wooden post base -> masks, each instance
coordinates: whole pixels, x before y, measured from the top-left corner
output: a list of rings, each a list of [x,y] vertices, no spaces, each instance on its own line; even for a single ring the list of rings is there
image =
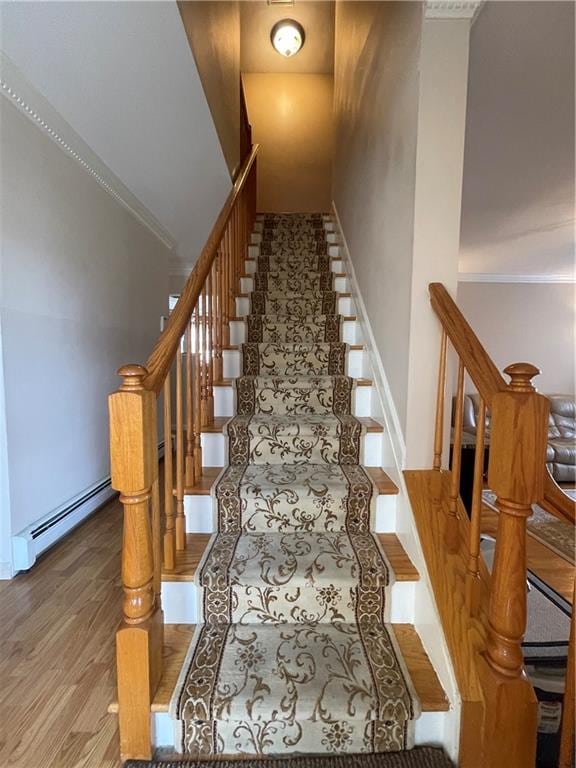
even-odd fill
[[[485,657],[482,657],[479,668],[480,677],[485,699],[485,710],[483,734],[483,753],[482,764],[483,768],[524,768],[535,765],[538,712],[538,703],[533,689],[524,672],[520,677],[508,678],[495,672],[490,666]]]
[[[116,647],[118,691],[120,749],[122,760],[133,759],[152,759],[151,708],[152,699],[162,675],[163,615],[161,610],[157,609],[147,621],[137,625],[122,623],[116,635]]]

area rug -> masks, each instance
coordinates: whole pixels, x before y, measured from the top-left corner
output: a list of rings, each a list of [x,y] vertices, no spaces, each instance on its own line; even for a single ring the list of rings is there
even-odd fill
[[[565,667],[567,662],[572,608],[570,603],[541,579],[531,571],[527,571],[527,596],[526,600],[527,614],[526,630],[522,644],[525,663],[534,666],[539,666],[543,668],[556,666]],[[490,572],[492,569],[496,542],[490,538],[482,538],[481,551]]]
[[[355,382],[345,374],[346,355],[321,216],[266,216],[243,349],[243,373],[236,381],[236,415],[227,423],[228,463],[216,483],[213,497],[216,531],[195,574],[202,614],[171,703],[177,751],[189,756],[396,752],[411,748],[419,706],[390,625],[386,623],[388,591],[392,580],[391,569],[371,529],[376,491],[362,464],[363,426],[352,414]],[[400,762],[389,765],[442,765],[446,763]]]
[[[576,547],[574,526],[557,518],[537,505],[533,505],[533,513],[527,522],[527,529],[529,534],[560,556],[572,563],[576,563],[575,552]],[[491,490],[484,490],[482,494],[484,503],[497,513],[496,496]],[[576,500],[576,490],[570,489],[564,492],[572,498]]]
[[[222,759],[187,761],[170,761],[166,762],[133,760],[129,760],[124,764],[124,768],[204,768],[209,763],[215,763],[222,768],[238,768],[239,764],[243,768],[453,768],[453,764],[441,749],[426,747],[400,753],[353,755],[344,756],[340,755],[316,757],[312,756],[303,757],[233,760]]]

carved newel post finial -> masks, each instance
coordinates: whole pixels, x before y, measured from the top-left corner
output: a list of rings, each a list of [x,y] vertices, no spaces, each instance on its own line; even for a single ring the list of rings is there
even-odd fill
[[[148,370],[144,367],[138,364],[129,364],[121,367],[116,373],[123,379],[120,389],[122,391],[136,391],[144,389],[144,380],[148,374]]]
[[[516,392],[537,392],[531,380],[536,376],[541,374],[541,370],[532,364],[524,362],[521,362],[508,365],[504,371],[511,379],[508,385],[509,390]]]

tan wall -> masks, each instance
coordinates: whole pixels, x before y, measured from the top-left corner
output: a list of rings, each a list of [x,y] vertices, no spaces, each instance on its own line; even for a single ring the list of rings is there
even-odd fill
[[[240,164],[240,14],[239,3],[226,0],[188,0],[178,4],[188,38],[229,170],[232,177]],[[190,130],[190,141],[194,140],[192,124]]]
[[[414,2],[336,2],[335,114],[336,132],[333,196],[380,355],[384,365],[401,423],[405,427],[406,415],[414,210],[418,96],[418,70],[422,6]]]
[[[458,303],[465,316],[495,362],[500,369],[513,362],[531,362],[541,368],[542,375],[533,380],[538,389],[545,393],[562,393],[567,394],[575,392],[575,286],[570,284],[488,283],[469,283],[461,282],[458,286]]]
[[[243,75],[249,117],[253,131],[253,141],[262,145],[258,161],[258,209],[269,212],[303,212],[326,211],[330,210],[330,199],[333,134],[333,76],[320,74],[250,74]]]

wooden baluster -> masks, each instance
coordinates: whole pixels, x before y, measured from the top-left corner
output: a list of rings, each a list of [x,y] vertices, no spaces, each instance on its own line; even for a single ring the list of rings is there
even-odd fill
[[[164,508],[165,526],[163,552],[164,556],[164,567],[168,570],[173,570],[175,566],[175,550],[176,544],[175,535],[174,502],[173,460],[172,441],[171,381],[170,371],[168,373],[163,386],[164,412],[163,418],[164,434]]]
[[[229,288],[230,280],[230,259],[229,236],[228,226],[224,233],[223,241],[222,260],[222,286],[221,290],[222,304],[222,343],[223,347],[230,345],[230,327],[229,323],[230,313]]]
[[[448,515],[446,519],[445,538],[446,547],[449,553],[454,553],[458,552],[459,542],[458,507],[461,465],[461,457],[463,414],[464,376],[464,364],[460,359],[459,362],[454,421],[452,460],[451,467],[450,490]]]
[[[214,283],[212,278],[213,274],[213,267],[208,274],[205,288],[206,302],[205,324],[206,328],[206,424],[211,425],[214,421],[213,369],[214,357],[213,342],[214,344],[213,325],[214,321],[213,312],[213,291]]]
[[[543,497],[549,406],[548,400],[535,391],[531,379],[540,372],[531,364],[519,363],[504,369],[512,377],[508,388],[495,394],[491,404],[491,431],[488,486],[496,493],[499,516],[490,597],[488,631],[484,664],[480,669],[486,703],[483,765],[534,766],[537,722],[537,701],[523,668],[522,640],[526,625],[526,522],[532,511],[532,505]]]
[[[222,277],[223,259],[222,250],[220,249],[217,256],[213,273],[214,325],[214,349],[213,372],[213,381],[220,381],[223,377],[223,362],[222,339],[223,324],[222,311]]]
[[[446,370],[447,344],[447,335],[445,330],[442,330],[438,376],[436,410],[434,446],[433,469],[439,471],[441,470],[442,462],[443,445],[444,423],[444,412],[445,392]]]
[[[177,551],[185,550],[186,545],[186,532],[184,505],[185,461],[184,436],[184,413],[182,359],[182,343],[179,344],[176,355],[176,421],[176,516],[175,520],[176,546]]]
[[[575,744],[575,680],[576,676],[575,659],[575,617],[573,611],[571,619],[571,624],[565,687],[562,714],[560,745],[560,752],[558,768],[573,768],[574,764]],[[575,584],[572,605],[576,603],[576,582]]]
[[[154,484],[157,480],[157,462],[155,465],[156,425],[156,395],[144,389],[143,381],[148,372],[140,365],[129,365],[121,368],[118,373],[124,379],[120,389],[109,397],[111,468],[112,487],[119,491],[124,510],[122,555],[123,619],[116,636],[120,745],[122,758],[151,759],[150,706],[162,672],[163,617],[156,600],[154,578],[154,558],[150,514],[151,501]]]
[[[208,423],[208,404],[207,369],[207,332],[206,309],[206,285],[204,285],[201,294],[200,333],[201,339],[201,423],[204,428]]]
[[[486,419],[486,409],[484,400],[480,396],[478,412],[475,452],[470,532],[469,557],[467,568],[466,599],[468,608],[471,616],[477,616],[478,612],[480,596],[480,585],[479,564],[483,484],[484,462],[484,450]]]
[[[196,478],[194,472],[194,433],[193,410],[193,382],[192,359],[192,339],[191,326],[189,322],[184,335],[185,361],[186,376],[185,387],[186,419],[186,439],[185,462],[185,488],[190,489],[194,486]]]
[[[235,261],[233,230],[233,223],[231,219],[227,228],[226,232],[229,254],[229,267],[227,293],[228,311],[228,318],[234,317],[236,314],[235,299],[233,288],[234,283]]]
[[[201,396],[202,388],[201,340],[200,335],[201,330],[200,323],[200,302],[197,302],[193,316],[194,358],[194,380],[193,403],[194,425],[194,468],[195,476],[198,480],[202,475],[202,452],[201,439],[202,423],[201,418],[202,400]]]

